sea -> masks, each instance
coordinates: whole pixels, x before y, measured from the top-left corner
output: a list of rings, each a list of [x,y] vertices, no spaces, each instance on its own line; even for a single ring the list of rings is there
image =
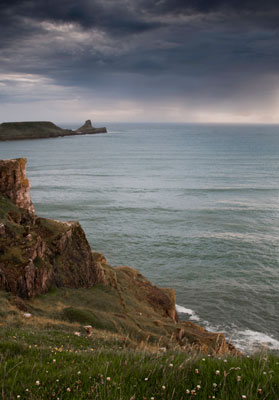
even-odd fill
[[[108,133],[104,134],[5,142],[0,142],[0,159],[27,157],[28,161],[27,173],[32,186],[31,193],[37,214],[43,217],[64,220],[79,220],[85,231],[92,249],[103,252],[111,266],[128,265],[136,268],[156,285],[175,288],[176,294],[177,310],[181,319],[193,321],[212,331],[223,332],[230,341],[243,351],[250,352],[263,348],[279,350],[279,125],[226,125],[109,123],[99,125],[107,125]],[[57,124],[74,130],[81,124]]]

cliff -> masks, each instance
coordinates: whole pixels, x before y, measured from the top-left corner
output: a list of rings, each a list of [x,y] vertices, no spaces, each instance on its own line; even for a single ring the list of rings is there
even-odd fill
[[[68,136],[84,134],[88,134],[105,133],[107,132],[106,128],[94,128],[83,130],[82,129],[77,131],[67,129],[63,129],[51,122],[8,122],[0,124],[0,141],[13,140],[33,139],[42,138],[50,138]]]
[[[25,174],[26,159],[0,161],[0,216],[0,286],[22,297],[30,298],[38,294],[47,292],[52,285],[71,287],[89,287],[100,281],[100,273],[98,265],[94,262],[91,250],[83,230],[78,222],[60,222],[37,217],[34,212],[34,208],[29,193],[29,182]]]
[[[223,335],[208,332],[194,323],[179,321],[175,308],[175,292],[171,289],[160,289],[150,282],[135,269],[125,266],[112,268],[102,254],[92,251],[83,230],[78,222],[64,222],[42,218],[35,215],[33,206],[29,193],[29,183],[25,175],[26,159],[0,161],[0,289],[10,293],[10,306],[33,313],[41,325],[45,319],[48,324],[57,325],[58,321],[66,321],[74,327],[78,324],[90,324],[96,329],[100,329],[115,335],[124,335],[137,342],[145,341],[156,345],[189,347],[213,353],[236,352],[234,348],[226,342]],[[0,312],[0,318],[6,318]]]
[[[0,193],[4,195],[12,201],[16,205],[20,208],[27,210],[30,214],[34,214],[34,209],[31,198],[29,194],[30,185],[28,180],[26,176],[26,166],[27,160],[24,158],[20,159],[10,160],[0,160]]]

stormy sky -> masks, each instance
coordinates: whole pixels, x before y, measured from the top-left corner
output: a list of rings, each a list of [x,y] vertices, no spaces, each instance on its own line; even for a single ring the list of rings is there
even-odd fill
[[[279,123],[279,0],[62,0],[1,0],[0,7],[0,122],[15,120],[44,120],[77,122],[90,118],[94,121],[209,122],[246,123]]]

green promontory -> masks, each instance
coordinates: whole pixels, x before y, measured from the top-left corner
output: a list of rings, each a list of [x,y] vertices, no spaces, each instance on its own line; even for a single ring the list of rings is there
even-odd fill
[[[89,121],[91,126],[91,130],[86,126],[87,129],[82,129],[83,127],[76,131],[71,130],[67,129],[63,129],[51,122],[44,121],[40,122],[7,122],[0,124],[0,141],[30,139],[59,137],[76,135],[89,134],[105,133],[107,132],[106,128],[93,128],[89,119],[85,124]]]

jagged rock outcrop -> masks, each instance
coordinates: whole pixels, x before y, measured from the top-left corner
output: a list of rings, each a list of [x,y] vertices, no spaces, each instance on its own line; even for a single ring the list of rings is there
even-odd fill
[[[98,128],[93,127],[91,121],[92,120],[86,120],[84,124],[79,128],[76,131],[76,133],[81,134],[87,134],[102,133],[106,133],[107,131],[108,130],[104,127]]]
[[[30,214],[34,214],[34,207],[29,193],[30,185],[29,181],[26,176],[26,166],[27,160],[24,158],[19,158],[21,159],[0,160],[0,194],[1,194],[7,197],[16,205],[20,208],[26,209]]]
[[[26,159],[16,159],[14,160],[0,160],[0,287],[4,288],[21,297],[30,298],[38,294],[47,292],[52,285],[77,288],[82,287],[90,287],[96,283],[100,283],[104,277],[101,268],[101,264],[94,261],[92,252],[83,230],[78,222],[63,222],[36,217],[29,191],[29,182],[25,175]]]

